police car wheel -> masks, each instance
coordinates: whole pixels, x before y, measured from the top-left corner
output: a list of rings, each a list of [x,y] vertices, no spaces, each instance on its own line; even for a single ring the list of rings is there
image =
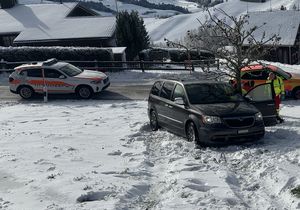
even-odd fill
[[[300,98],[300,87],[298,87],[294,89],[293,92],[293,96],[294,98],[299,100]]]
[[[84,99],[88,99],[92,97],[93,92],[91,88],[87,86],[80,86],[77,90],[77,94],[80,98]]]
[[[33,97],[34,93],[34,91],[32,90],[33,89],[27,86],[24,86],[20,88],[19,91],[19,95],[24,99],[29,99]]]

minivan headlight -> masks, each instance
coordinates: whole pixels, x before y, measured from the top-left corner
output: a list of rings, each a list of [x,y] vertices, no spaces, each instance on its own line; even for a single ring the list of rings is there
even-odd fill
[[[263,119],[262,113],[260,112],[259,112],[255,114],[255,120],[258,121],[262,121]]]
[[[220,117],[212,116],[202,116],[202,119],[203,123],[208,124],[217,124],[221,123],[221,119]]]

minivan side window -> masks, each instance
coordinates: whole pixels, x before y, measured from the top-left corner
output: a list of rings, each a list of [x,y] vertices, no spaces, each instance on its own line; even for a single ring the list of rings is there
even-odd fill
[[[174,92],[172,98],[173,102],[175,99],[176,98],[183,98],[181,99],[185,100],[185,95],[183,87],[181,85],[177,84],[174,90]]]
[[[42,73],[41,69],[28,69],[24,70],[19,74],[23,75],[27,75],[27,77],[43,77],[42,74]]]
[[[273,100],[272,86],[271,83],[267,83],[256,86],[254,89],[253,89],[248,92],[246,96],[249,96],[252,100],[256,102],[263,101],[268,101]]]
[[[161,88],[162,87],[162,83],[163,82],[160,81],[156,82],[153,86],[151,90],[151,94],[158,96]]]
[[[169,99],[171,98],[172,91],[174,86],[174,83],[172,82],[165,82],[163,85],[162,89],[161,90],[160,96],[164,98]]]

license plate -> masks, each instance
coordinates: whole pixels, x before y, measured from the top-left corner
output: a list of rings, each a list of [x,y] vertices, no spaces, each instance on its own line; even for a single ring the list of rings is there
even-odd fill
[[[238,134],[244,134],[250,132],[246,129],[242,130],[238,130]]]

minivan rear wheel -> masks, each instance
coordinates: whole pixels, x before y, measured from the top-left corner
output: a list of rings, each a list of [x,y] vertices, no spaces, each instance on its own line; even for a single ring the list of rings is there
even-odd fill
[[[150,126],[152,131],[154,131],[158,130],[159,127],[158,122],[156,111],[152,110],[150,113]]]
[[[187,140],[190,142],[198,142],[199,138],[198,140],[198,136],[196,128],[193,122],[189,122],[187,126],[186,133]]]

